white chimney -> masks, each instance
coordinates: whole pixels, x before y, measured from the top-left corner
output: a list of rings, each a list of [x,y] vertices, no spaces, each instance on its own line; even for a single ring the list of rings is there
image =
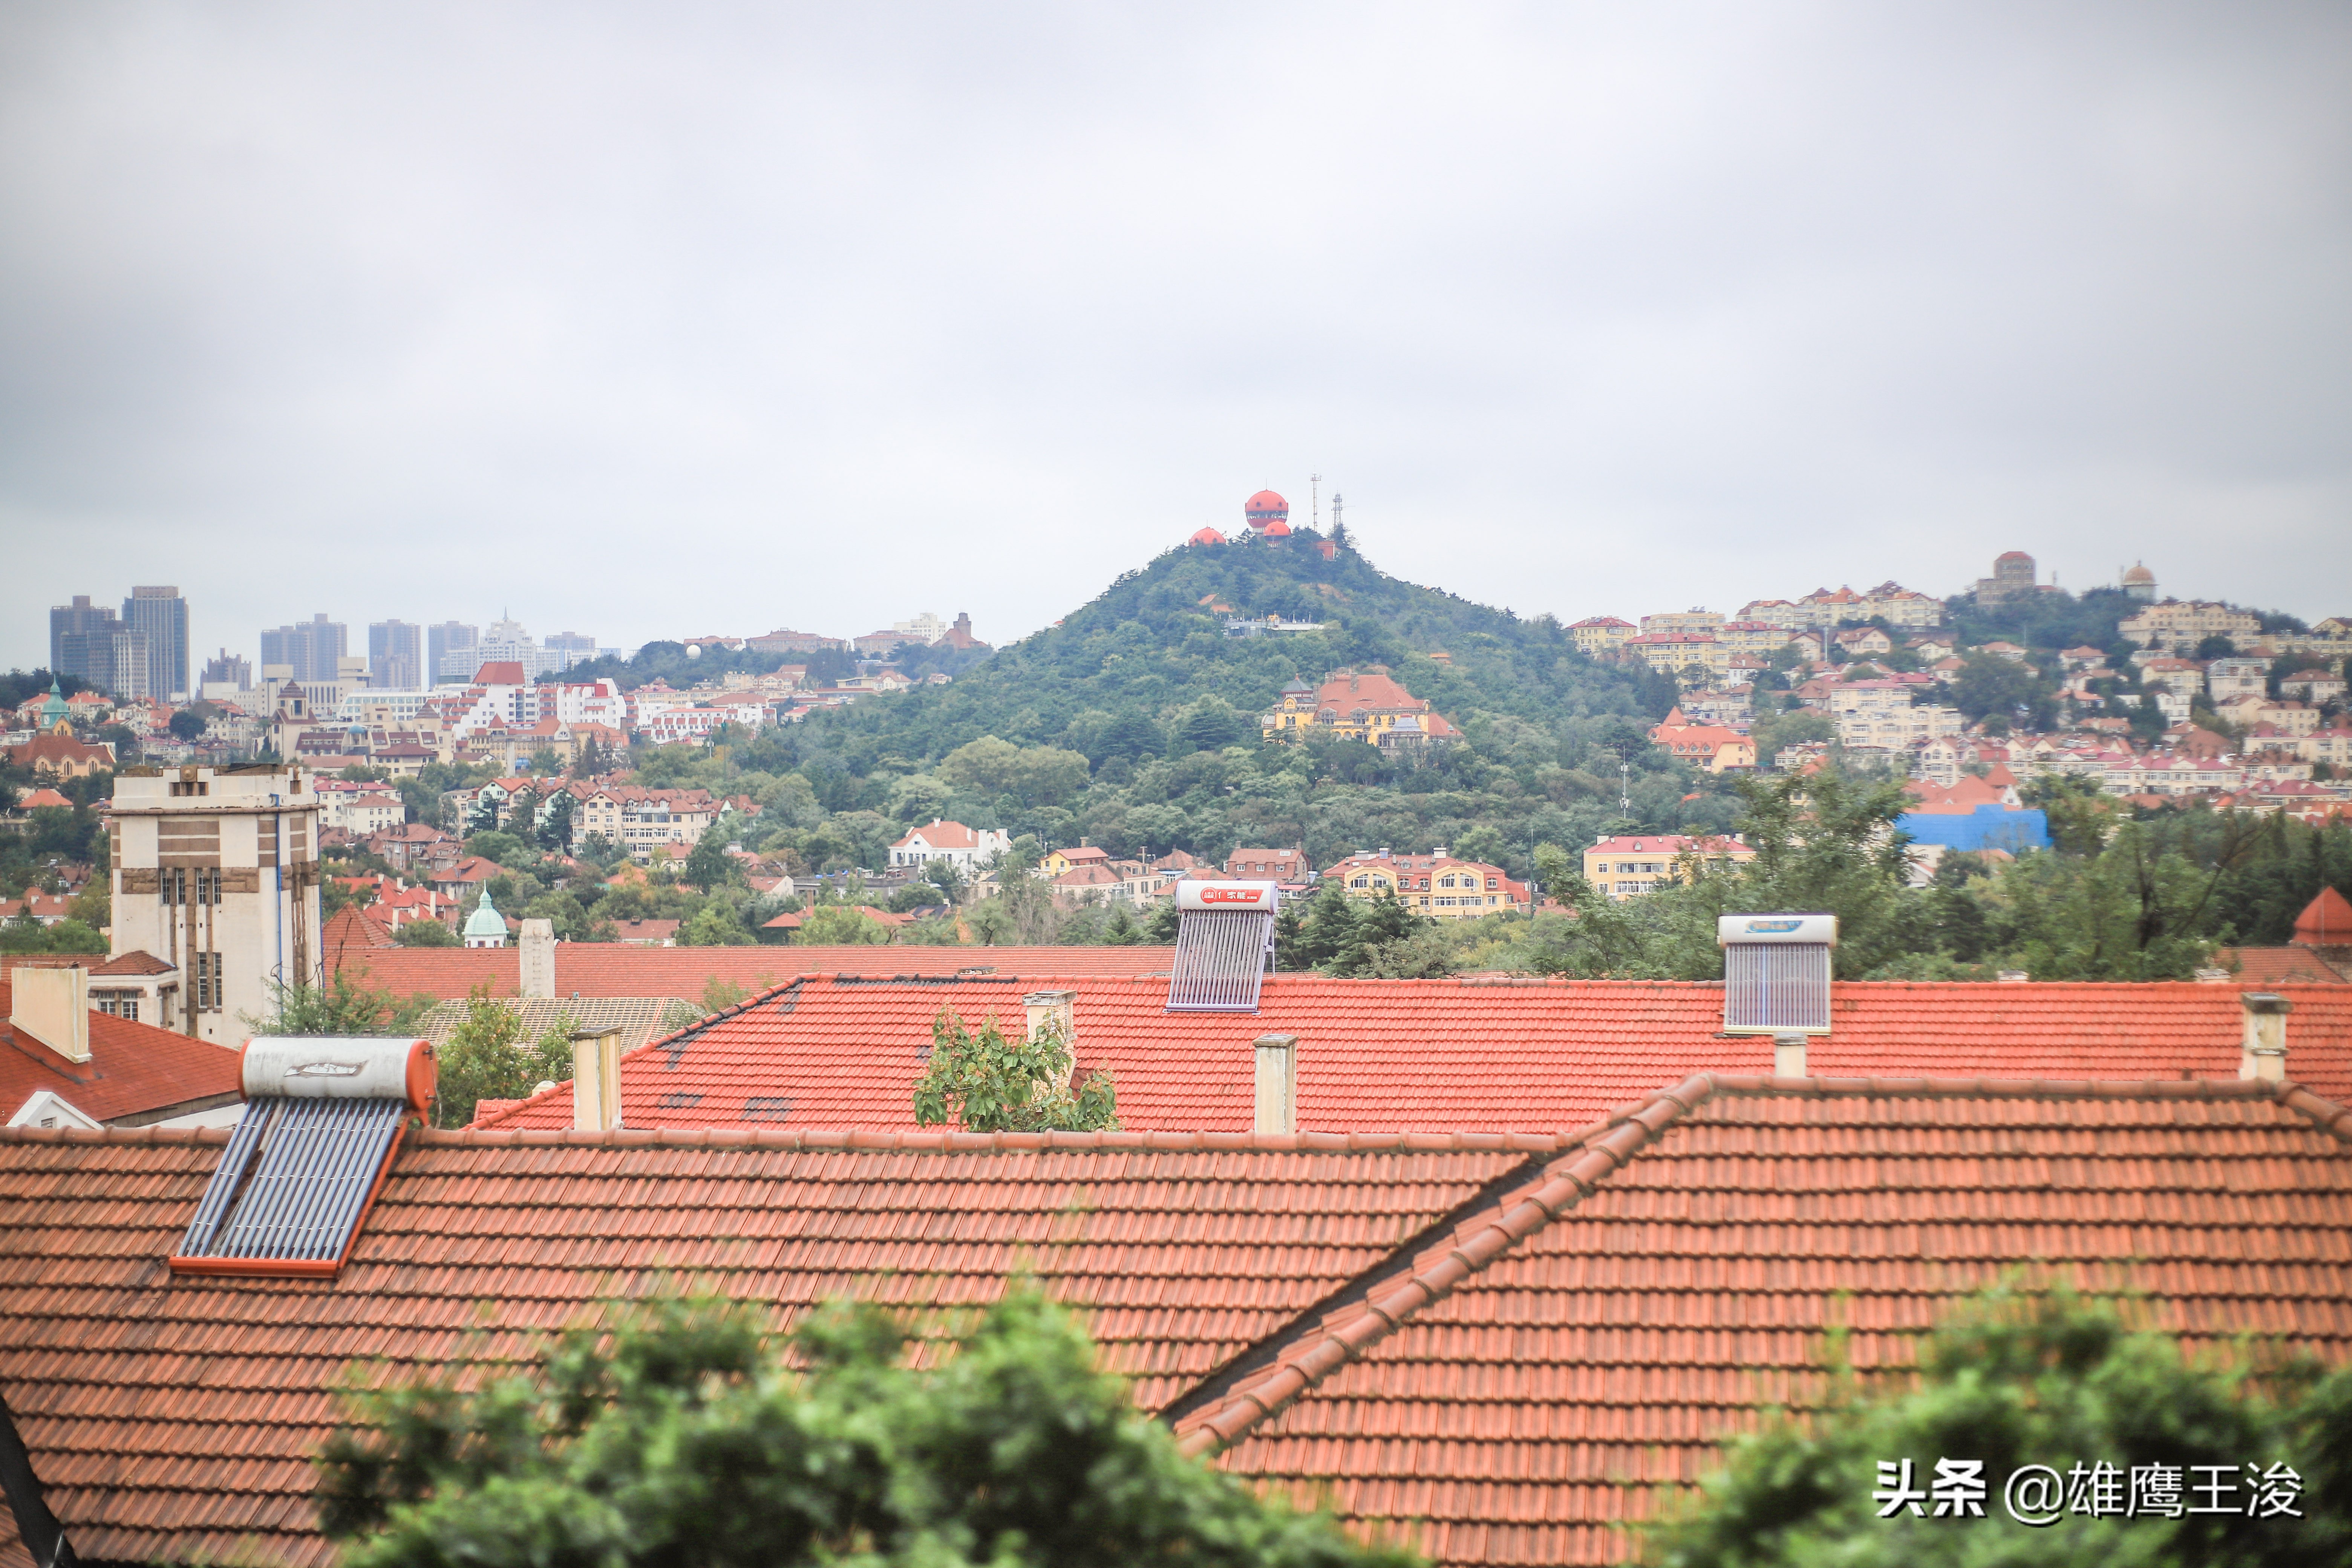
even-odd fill
[[[1786,1032],[1774,1035],[1774,1076],[1784,1078],[1801,1078],[1807,1076],[1807,1050],[1808,1036],[1801,1032]]]
[[[524,999],[555,999],[555,944],[551,920],[528,918],[520,922],[520,995]]]
[[[622,1124],[619,1026],[614,1026],[593,1031],[581,1031],[570,1037],[573,1053],[575,1130],[611,1131]]]
[[[2292,1002],[2274,993],[2242,993],[2243,1026],[2241,1079],[2276,1082],[2285,1079],[2286,1018],[2292,1008]]]
[[[61,968],[18,967],[10,972],[12,993],[10,1024],[66,1059],[78,1063],[89,1062],[87,971],[79,967]]]
[[[1295,1134],[1297,1131],[1297,1036],[1286,1034],[1271,1034],[1259,1037],[1255,1042],[1255,1087],[1254,1131],[1260,1133]]]
[[[1074,1070],[1076,1058],[1075,990],[1030,993],[1023,997],[1028,1038],[1033,1041],[1039,1039],[1043,1032],[1049,1030],[1055,1032]]]

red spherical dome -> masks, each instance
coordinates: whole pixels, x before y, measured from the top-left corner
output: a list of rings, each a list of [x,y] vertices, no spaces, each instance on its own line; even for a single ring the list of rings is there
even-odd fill
[[[1267,537],[1287,537],[1291,531],[1286,521],[1278,517],[1266,524],[1261,532]]]
[[[1267,489],[1255,493],[1244,502],[1245,520],[1252,528],[1262,529],[1277,521],[1286,521],[1288,509],[1286,500],[1277,493]]]
[[[1224,541],[1223,536],[1213,528],[1204,527],[1190,537],[1187,542],[1192,545],[1202,545],[1222,544]]]

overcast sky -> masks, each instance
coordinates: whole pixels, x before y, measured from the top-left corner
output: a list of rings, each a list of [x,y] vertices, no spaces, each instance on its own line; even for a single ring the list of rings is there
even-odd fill
[[[43,5],[0,8],[0,665],[46,663],[48,604],[173,582],[191,598],[198,654],[319,610],[348,622],[517,619],[615,642],[782,626],[854,635],[929,608],[1002,643],[1055,618],[1203,523],[1237,530],[1244,496],[1271,485],[1304,517],[1315,470],[1379,566],[1523,613],[1636,615],[1889,579],[1947,595],[2018,547],[2079,588],[2144,557],[2166,591],[2324,615],[2352,612],[2352,15],[2345,5],[1166,6]]]

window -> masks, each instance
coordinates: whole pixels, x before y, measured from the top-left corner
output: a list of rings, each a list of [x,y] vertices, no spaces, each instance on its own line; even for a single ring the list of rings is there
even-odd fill
[[[216,952],[193,953],[193,1005],[199,1011],[220,1011],[223,1005],[223,955]]]
[[[137,992],[104,991],[91,993],[92,1010],[137,1022],[139,996]]]

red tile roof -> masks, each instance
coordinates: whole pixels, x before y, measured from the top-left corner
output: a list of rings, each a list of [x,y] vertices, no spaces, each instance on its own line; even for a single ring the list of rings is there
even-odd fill
[[[14,993],[6,971],[0,971],[0,1123],[5,1123],[36,1091],[49,1089],[94,1120],[110,1123],[169,1110],[196,1110],[239,1093],[239,1057],[236,1051],[154,1026],[92,1010],[89,1025],[89,1062],[74,1063],[7,1021]]]
[[[347,905],[326,922],[321,934],[321,945],[326,952],[339,953],[348,950],[362,951],[389,949],[396,945],[394,936],[380,919],[354,905]]]
[[[176,973],[176,965],[145,951],[135,950],[91,966],[90,976],[146,976]]]
[[[876,975],[951,975],[963,970],[991,970],[1002,975],[1165,975],[1172,965],[1172,947],[1093,947],[793,946],[646,948],[619,943],[560,943],[555,947],[557,994],[592,996],[698,995],[712,978],[764,989],[796,975],[817,973]],[[403,996],[420,994],[444,1000],[464,998],[474,985],[486,984],[498,995],[520,994],[520,950],[401,949],[358,954],[351,961],[369,971],[368,984]],[[622,924],[653,926],[677,922],[648,921]]]
[[[2235,979],[2245,985],[2321,984],[2344,983],[2348,977],[2339,973],[2309,948],[2290,945],[2285,947],[2256,948],[2222,948],[2216,951],[2215,963],[2219,967],[2231,971]]]
[[[1412,1530],[1440,1563],[1614,1562],[1629,1542],[1611,1526],[1693,1479],[1763,1400],[1817,1401],[1822,1330],[1843,1321],[1858,1367],[1901,1367],[1942,1307],[2021,1264],[2039,1264],[2092,1291],[2140,1291],[2154,1320],[2201,1349],[2257,1330],[2338,1363],[2352,1355],[2352,1114],[2291,1085],[1696,1077],[1566,1138],[1266,1138],[1118,1134],[796,1136],[789,1133],[413,1134],[336,1281],[173,1278],[157,1265],[190,1218],[225,1133],[0,1131],[0,1381],[50,1507],[85,1560],[223,1559],[323,1568],[307,1458],[340,1413],[332,1391],[352,1363],[381,1355],[387,1373],[438,1366],[460,1349],[512,1366],[558,1329],[654,1289],[698,1288],[773,1304],[781,1321],[845,1293],[925,1310],[990,1300],[1016,1268],[1087,1312],[1108,1365],[1133,1377],[1137,1400],[1231,1469],[1287,1488],[1326,1487],[1351,1520]]]
[[[2340,1364],[2352,1356],[2352,1114],[2305,1091],[2254,1083],[2041,1084],[1977,1080],[1712,1079],[1699,1076],[1591,1132],[1534,1181],[1468,1215],[1389,1277],[1347,1293],[1264,1352],[1259,1365],[1177,1410],[1176,1426],[1194,1451],[1223,1448],[1225,1468],[1302,1494],[1323,1493],[1350,1523],[1406,1529],[1438,1563],[1599,1563],[1622,1561],[1631,1544],[1622,1529],[1719,1464],[1716,1444],[1758,1424],[1759,1405],[1815,1406],[1828,1391],[1820,1354],[1824,1330],[1845,1326],[1852,1362],[1862,1372],[1911,1365],[1921,1336],[1959,1297],[2023,1264],[2091,1293],[2140,1292],[2151,1321],[2199,1352],[2224,1348],[2236,1331],[2259,1331]]]
[[[2293,940],[2306,946],[2352,945],[2352,902],[2332,886],[2326,886],[2297,918]]]
[[[173,1278],[160,1265],[188,1224],[226,1133],[35,1133],[0,1131],[0,1384],[53,1510],[84,1561],[220,1558],[310,1568],[333,1561],[316,1528],[310,1456],[338,1417],[335,1384],[353,1358],[384,1355],[394,1370],[436,1363],[471,1338],[495,1360],[511,1361],[585,1313],[682,1282],[772,1305],[784,1321],[839,1294],[942,1309],[992,1298],[1024,1268],[1054,1296],[1090,1308],[1091,1331],[1146,1409],[1168,1402],[1553,1142],[1423,1138],[1352,1149],[1348,1141],[1055,1136],[924,1136],[816,1140],[761,1130],[714,1144],[708,1136],[410,1134],[337,1280]],[[13,1545],[0,1508],[0,1552]]]
[[[911,1096],[942,1007],[973,1025],[990,1015],[1020,1028],[1025,992],[1073,989],[1077,1056],[1083,1068],[1110,1072],[1128,1128],[1247,1132],[1254,1124],[1253,1040],[1268,1032],[1297,1035],[1298,1125],[1310,1131],[1555,1131],[1581,1125],[1673,1074],[1769,1070],[1769,1037],[1722,1037],[1719,985],[1633,982],[1354,981],[1288,973],[1266,978],[1257,1014],[1167,1013],[1165,980],[1005,969],[999,976],[951,981],[818,975],[767,994],[623,1058],[624,1123],[634,1128],[741,1127],[748,1121],[822,1129],[911,1129]],[[1833,1032],[1810,1045],[1815,1071],[2029,1077],[2236,1079],[2243,1052],[2240,988],[2224,984],[2032,984],[1851,983],[1833,987]],[[2288,1072],[2332,1098],[2352,1100],[2352,988],[2289,986]],[[572,1124],[571,1093],[559,1089],[505,1113],[497,1125],[555,1129]],[[973,951],[866,949],[867,953]]]

